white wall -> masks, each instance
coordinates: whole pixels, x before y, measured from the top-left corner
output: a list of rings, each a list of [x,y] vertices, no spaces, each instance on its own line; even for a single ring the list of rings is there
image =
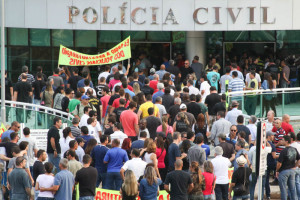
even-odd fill
[[[300,13],[298,9],[300,5],[300,0],[5,0],[6,23],[6,27],[40,28],[53,29],[113,30],[155,30],[160,31],[164,30],[169,31],[208,31],[215,30],[219,31],[236,30],[300,30]],[[92,24],[86,23],[83,19],[83,10],[90,7],[96,11],[98,17],[96,22]],[[73,23],[68,23],[69,19],[69,6],[76,6],[79,10],[79,14],[73,18]],[[107,18],[108,22],[115,20],[115,24],[103,24],[103,7],[108,7]],[[169,12],[171,8],[177,23],[173,25],[171,19],[164,24],[165,20]],[[264,14],[262,7],[268,7],[268,12],[267,16],[268,20],[271,24],[262,23]],[[126,24],[120,24],[121,18],[121,11],[120,7],[124,4],[126,6],[124,17]],[[193,13],[198,8],[206,8],[199,10],[197,17],[200,22],[205,24],[198,24],[194,22]],[[131,19],[131,12],[136,8],[146,9],[136,11],[136,24]],[[255,7],[253,18],[255,23],[249,23],[250,19],[250,11],[249,7]],[[232,13],[235,17],[239,14],[234,24],[230,13],[227,8],[232,9]],[[91,21],[93,17],[91,8],[87,14],[87,20]],[[152,10],[156,10],[156,23],[153,24],[153,15]],[[220,24],[215,24],[217,15],[219,14]],[[214,7],[220,7],[218,13]],[[137,23],[145,22],[142,25]]]

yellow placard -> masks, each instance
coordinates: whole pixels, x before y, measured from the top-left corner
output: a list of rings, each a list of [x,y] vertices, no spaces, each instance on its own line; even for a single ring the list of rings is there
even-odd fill
[[[6,130],[6,128],[3,123],[1,123],[0,132],[0,142],[1,140],[2,135]]]
[[[61,65],[74,66],[95,65],[102,65],[114,63],[127,59],[131,58],[130,37],[130,36],[124,40],[120,43],[111,49],[101,54],[96,55],[92,55],[84,54],[80,53],[63,46],[64,45],[60,45],[59,58],[58,64]]]

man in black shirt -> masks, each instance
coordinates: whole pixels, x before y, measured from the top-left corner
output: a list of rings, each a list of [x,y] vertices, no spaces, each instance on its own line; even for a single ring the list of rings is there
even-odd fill
[[[190,74],[192,74],[194,71],[193,70],[189,65],[189,61],[187,60],[185,60],[184,65],[185,66],[180,68],[181,77],[181,81],[182,83],[184,79],[187,79],[187,75]]]
[[[87,91],[87,96],[89,96],[90,97],[89,102],[91,104],[96,108],[97,114],[97,121],[100,121],[101,123],[102,109],[102,103],[97,97],[93,96],[93,89],[91,88],[90,87]]]
[[[180,111],[180,109],[181,99],[178,97],[174,99],[174,105],[169,108],[167,112],[168,112],[169,118],[169,125],[172,126],[176,118],[176,116]]]
[[[191,192],[194,187],[190,174],[184,171],[182,171],[183,163],[182,159],[177,159],[175,162],[175,171],[173,171],[167,174],[166,179],[164,185],[164,189],[169,193],[170,193],[171,200],[188,200],[188,193]],[[170,189],[171,186],[171,191]]]
[[[113,110],[115,111],[113,111],[116,115],[116,121],[120,123],[120,117],[121,113],[125,110],[128,110],[125,108],[126,100],[124,99],[119,99],[119,107]]]
[[[210,94],[206,97],[205,101],[205,105],[206,104],[208,108],[208,112],[210,119],[210,124],[214,124],[213,123],[216,119],[216,113],[214,113],[213,108],[217,103],[221,102],[221,97],[217,92],[216,87],[212,86],[210,88]]]
[[[152,107],[148,108],[148,113],[150,115],[146,118],[147,124],[147,128],[149,132],[150,136],[154,141],[155,139],[157,135],[156,136],[156,131],[158,126],[161,125],[161,120],[157,117],[154,116],[154,109],[155,108]]]
[[[32,86],[27,81],[27,75],[23,73],[21,76],[21,81],[16,84],[15,87],[14,92],[14,96],[13,101],[24,102],[24,103],[28,103],[33,99],[31,99],[33,94],[32,91]],[[26,116],[24,116],[23,111],[23,109],[16,109],[17,119],[18,122],[25,122]],[[30,111],[26,111],[27,115],[31,114],[30,113]]]
[[[0,147],[5,147],[6,153],[6,157],[11,158],[13,158],[12,149],[17,146],[18,148],[17,142],[18,144],[19,138],[18,134],[19,133],[13,132],[11,133],[10,134],[10,139],[12,139],[8,142],[4,142],[0,143]],[[8,160],[7,163],[6,167],[8,167]]]
[[[228,158],[231,162],[235,159],[235,155],[234,146],[231,144],[227,142],[226,141],[226,135],[224,134],[219,134],[218,136],[220,144],[217,146],[221,146],[223,150],[223,155],[221,156]]]
[[[81,198],[84,197],[88,199],[94,199],[95,193],[96,183],[98,175],[98,174],[97,170],[93,167],[90,166],[92,159],[90,155],[87,154],[83,156],[83,168],[77,171],[76,173],[75,184],[79,184],[79,194]]]
[[[168,87],[166,87],[163,95],[161,96],[162,100],[162,105],[164,105],[166,110],[168,111],[171,106],[174,105],[174,98],[171,94],[170,96],[171,89]]]
[[[296,199],[295,178],[295,176],[296,172],[294,168],[298,166],[297,161],[299,161],[300,157],[298,152],[296,148],[290,146],[291,142],[291,137],[288,135],[283,136],[283,137],[282,143],[285,147],[280,153],[277,163],[276,170],[276,177],[278,177],[279,184],[281,195],[281,199],[287,199],[288,194],[287,196],[289,190],[289,198],[292,199]],[[286,186],[288,186],[288,192],[286,187]]]
[[[104,87],[108,87],[107,86],[105,83],[105,77],[101,77],[99,81],[99,83],[96,87],[95,85],[95,89],[97,97],[97,98],[101,99],[99,98],[103,97],[102,90]]]
[[[222,111],[226,112],[226,94],[222,94],[221,98],[221,102],[217,103],[213,106],[212,113],[216,113],[220,111]]]
[[[246,133],[246,137],[245,139],[248,144],[249,142],[249,136],[251,135],[250,131],[248,127],[244,125],[244,119],[243,115],[239,115],[237,118],[237,127],[236,125],[238,132],[236,133],[239,133],[243,131]]]
[[[149,78],[145,78],[144,81],[144,85],[141,89],[141,90],[145,95],[145,97],[148,93],[149,94],[153,95],[154,91],[154,89],[149,86],[150,82]]]
[[[192,113],[194,116],[197,121],[198,116],[201,112],[201,108],[199,104],[197,103],[196,102],[196,96],[195,94],[191,94],[190,97],[190,102],[191,103],[187,104],[187,112]]]
[[[47,136],[47,149],[48,159],[56,168],[57,172],[61,171],[60,170],[59,165],[60,159],[61,149],[59,141],[60,137],[59,130],[62,125],[62,122],[60,118],[59,117],[55,117],[53,121],[53,125],[49,130]]]
[[[38,158],[35,162],[33,166],[33,171],[34,187],[36,182],[37,177],[41,174],[44,174],[45,172],[45,168],[43,164],[43,163],[46,159],[47,158],[47,154],[46,154],[45,150],[40,149],[37,153],[37,158]],[[35,193],[36,195],[40,192],[35,190]]]
[[[67,112],[69,112],[68,106],[71,99],[73,99],[75,93],[74,92],[71,88],[67,88],[65,91],[65,96],[62,98],[61,103],[62,111]]]
[[[67,87],[73,89],[75,91],[77,91],[77,85],[79,80],[83,79],[82,77],[78,75],[79,70],[78,69],[77,67],[73,67],[73,76],[70,77],[68,81]]]

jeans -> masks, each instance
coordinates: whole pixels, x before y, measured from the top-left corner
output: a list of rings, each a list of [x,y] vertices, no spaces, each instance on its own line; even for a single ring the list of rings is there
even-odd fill
[[[212,195],[204,195],[204,200],[215,200],[215,195],[211,194]]]
[[[296,171],[295,179],[296,189],[298,200],[300,197],[300,168],[298,168],[294,171]]]
[[[249,193],[248,195],[238,196],[233,196],[232,200],[248,200],[250,197]]]
[[[257,177],[256,173],[252,173],[252,179],[250,183],[250,199],[253,200],[254,200],[255,187],[257,182],[258,177]],[[264,196],[264,189],[266,178],[267,177],[263,176],[262,181],[262,200]]]
[[[107,173],[100,173],[98,170],[98,176],[97,180],[96,187],[99,187],[100,183],[102,183],[102,187],[103,189],[107,189],[106,184],[106,179]]]
[[[275,170],[272,168],[267,168],[266,174],[265,178],[266,176],[265,181],[265,183],[266,197],[270,197],[270,191],[271,193],[270,189],[270,184],[269,183],[270,173]]]
[[[50,162],[55,166],[57,174],[60,170],[59,165],[59,163],[61,158],[60,153],[59,155],[58,153],[56,158],[54,158],[54,154],[52,153],[48,153],[48,161]]]
[[[94,196],[85,196],[83,197],[79,197],[79,200],[94,200]]]
[[[114,190],[120,190],[122,183],[122,181],[121,176],[119,172],[108,172],[106,178],[106,183],[107,189]]]
[[[287,200],[288,193],[286,187],[287,186],[288,186],[288,190],[290,194],[289,199],[292,200],[296,200],[296,196],[295,179],[295,175],[296,171],[293,169],[288,169],[280,172],[278,178],[280,190],[281,196],[281,200]]]
[[[228,194],[229,184],[216,184],[215,189],[216,200],[221,200],[225,199],[227,200],[228,198]]]

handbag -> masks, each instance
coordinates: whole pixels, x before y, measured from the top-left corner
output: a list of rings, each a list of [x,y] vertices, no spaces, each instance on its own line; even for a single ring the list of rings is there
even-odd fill
[[[247,192],[246,185],[245,187],[246,177],[246,167],[243,168],[245,168],[244,179],[244,183],[242,185],[236,186],[234,187],[233,192],[234,190],[234,195],[239,196],[240,196],[244,193]]]

